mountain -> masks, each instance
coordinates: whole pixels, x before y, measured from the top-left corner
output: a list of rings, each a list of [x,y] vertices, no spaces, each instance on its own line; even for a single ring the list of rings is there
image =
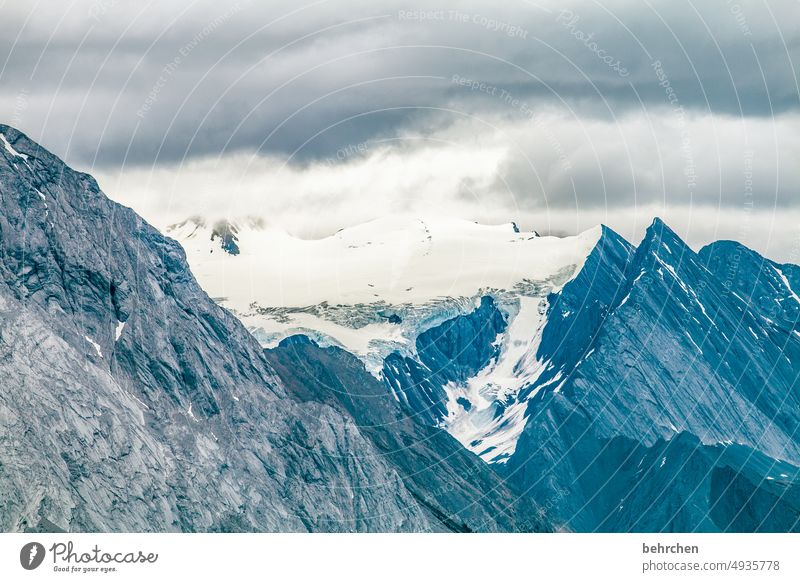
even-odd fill
[[[564,482],[583,483],[588,460],[606,450],[612,438],[623,437],[637,446],[620,450],[607,467],[621,467],[648,447],[656,449],[677,435],[687,434],[699,441],[697,447],[734,445],[771,459],[776,468],[782,461],[797,467],[800,412],[800,339],[791,326],[778,326],[759,312],[760,298],[726,291],[740,280],[760,280],[760,271],[744,268],[733,273],[730,286],[720,276],[722,260],[715,267],[710,260],[713,249],[694,254],[664,223],[656,219],[625,267],[626,274],[600,325],[595,328],[591,351],[571,369],[559,391],[539,394],[529,405],[529,420],[517,444],[517,453],[504,468],[507,478],[537,496],[545,495]],[[562,504],[562,518],[575,529],[590,530],[608,528],[607,516],[593,507],[610,497],[623,508],[637,477],[615,487],[604,486],[617,472],[586,487],[575,487],[569,501]],[[654,519],[647,509],[658,504],[655,497],[628,505],[630,527],[647,531],[655,529],[725,529],[725,521],[711,523],[687,517],[688,506],[675,505],[670,520]],[[690,448],[684,446],[679,480],[686,482],[706,474],[714,463],[692,468]],[[792,495],[778,497],[787,516],[797,516],[793,528],[798,529],[800,509]],[[758,486],[768,486],[775,475],[765,469],[747,477]],[[795,491],[797,486],[796,473],[788,469],[782,483]],[[699,488],[704,494],[706,514],[716,509],[709,491]],[[782,279],[776,296],[791,296],[791,288]],[[736,472],[727,472],[724,490],[732,489]],[[768,265],[768,261],[747,250],[753,264]],[[744,507],[752,496],[740,492],[739,507]],[[595,293],[584,288],[573,291],[588,298]],[[749,523],[751,530],[760,530],[760,520]],[[581,286],[579,278],[569,285]]]
[[[218,253],[211,259],[192,241],[183,241],[202,282],[241,318],[267,349],[298,332],[325,346],[337,346],[356,355],[398,403],[412,410],[416,421],[445,429],[502,475],[511,487],[548,508],[558,527],[581,531],[794,531],[799,529],[800,403],[800,267],[776,264],[737,243],[718,241],[696,253],[658,218],[637,247],[603,226],[572,238],[539,237],[510,225],[489,227],[462,221],[397,218],[377,220],[313,242],[298,239],[265,225],[239,230],[240,256]],[[258,277],[279,277],[282,292],[263,288]]]
[[[541,531],[547,522],[545,513],[529,500],[505,486],[499,475],[492,471],[477,457],[467,453],[459,443],[443,430],[418,422],[407,413],[407,409],[386,390],[383,384],[368,373],[361,362],[355,356],[337,347],[321,348],[304,336],[291,336],[275,348],[266,351],[267,358],[286,387],[301,401],[326,403],[352,421],[386,459],[404,475],[406,487],[423,510],[432,512],[432,521],[440,521],[453,531],[482,531],[487,529]]]
[[[130,210],[107,199],[91,176],[75,171],[15,129],[0,124],[0,378],[0,530],[141,531],[511,531],[548,529],[539,509],[517,496],[498,476],[439,428],[410,426],[411,412],[397,404],[387,404],[381,413],[397,422],[376,428],[364,402],[340,402],[316,376],[293,375],[305,365],[336,365],[337,373],[362,385],[363,375],[348,358],[309,344],[301,364],[289,349],[267,353],[237,319],[210,299],[195,280],[180,244],[165,237]],[[209,239],[227,256],[236,257],[237,230],[228,223],[211,225]],[[261,283],[280,286],[280,282],[267,277]]]

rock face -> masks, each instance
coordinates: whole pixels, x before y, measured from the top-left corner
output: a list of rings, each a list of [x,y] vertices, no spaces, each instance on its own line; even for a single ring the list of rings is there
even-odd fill
[[[383,375],[384,380],[398,400],[407,404],[420,421],[433,425],[439,424],[448,414],[447,406],[448,395],[444,388],[450,382],[463,383],[476,374],[498,356],[499,348],[494,343],[497,337],[506,327],[506,318],[497,308],[492,297],[482,297],[479,307],[470,313],[446,321],[419,334],[416,340],[416,359],[393,352],[384,360]]]
[[[435,433],[436,449],[418,442],[398,460],[386,452],[404,438],[417,438],[400,407],[389,411],[407,428],[396,434],[385,428],[377,437],[360,416],[314,386],[306,387],[285,372],[275,354],[267,355],[237,319],[211,301],[190,273],[181,245],[157,232],[129,209],[107,200],[91,177],[74,171],[15,129],[0,126],[0,346],[0,531],[51,528],[76,531],[393,531],[539,529],[542,525],[527,508],[523,517],[508,508],[513,496],[496,477],[445,433]],[[476,480],[461,478],[445,497],[426,488],[464,470],[474,471]],[[431,478],[414,478],[413,466],[430,466],[440,464]],[[475,500],[469,512],[455,501]],[[483,483],[498,489],[482,491]]]
[[[337,347],[321,348],[303,336],[294,336],[284,340],[277,348],[265,351],[267,357],[288,390],[303,402],[321,402],[334,408],[359,427],[361,432],[399,474],[404,476],[406,488],[433,523],[453,531],[542,531],[547,528],[546,515],[526,498],[509,489],[496,473],[444,431],[419,422],[409,414],[409,409],[386,391],[384,385],[368,373],[360,359]],[[488,490],[494,493],[488,497],[484,495]]]
[[[693,435],[683,432],[667,440],[659,439],[649,447],[623,436],[602,439],[588,433],[568,442],[571,447],[555,464],[540,463],[541,475],[555,474],[567,478],[566,464],[575,469],[571,479],[545,487],[533,485],[537,495],[549,494],[554,501],[548,504],[570,529],[594,532],[800,532],[800,482],[797,466],[770,458],[749,447],[735,444],[706,445]],[[533,455],[529,462],[530,470],[542,456]]]

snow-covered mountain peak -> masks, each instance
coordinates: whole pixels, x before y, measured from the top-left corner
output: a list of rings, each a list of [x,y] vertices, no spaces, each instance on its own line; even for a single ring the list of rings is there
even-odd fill
[[[533,232],[515,232],[512,223],[490,226],[454,219],[383,218],[345,229],[325,238],[307,241],[279,229],[252,222],[232,221],[222,226],[194,218],[169,228],[168,233],[183,243],[193,270],[212,296],[223,298],[225,305],[241,313],[249,310],[254,302],[262,307],[297,308],[322,304],[351,306],[383,302],[390,305],[420,304],[444,297],[472,297],[484,289],[512,289],[528,281],[550,282],[557,286],[569,279],[582,264],[600,236],[599,227],[573,237],[539,237]],[[239,252],[217,253],[226,235]]]
[[[167,227],[166,233],[176,239],[182,241],[192,241],[192,246],[196,252],[206,252],[210,254],[220,250],[232,256],[239,255],[238,234],[242,228],[253,230],[261,230],[265,227],[263,220],[255,217],[245,217],[235,221],[223,218],[211,221],[199,216],[193,216]]]

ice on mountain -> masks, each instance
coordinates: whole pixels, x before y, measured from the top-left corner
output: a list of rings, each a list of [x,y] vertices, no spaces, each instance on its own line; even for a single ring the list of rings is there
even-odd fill
[[[28,160],[28,156],[17,151],[14,148],[9,142],[4,133],[0,133],[0,139],[3,143],[5,150],[13,156],[18,157],[26,161]]]
[[[95,341],[87,335],[85,336],[84,336],[87,342],[89,342],[94,349],[99,358],[103,358],[103,353],[102,353],[100,345]]]
[[[126,325],[126,322],[124,322],[118,321],[117,325],[115,329],[115,341],[119,340],[123,332]]]

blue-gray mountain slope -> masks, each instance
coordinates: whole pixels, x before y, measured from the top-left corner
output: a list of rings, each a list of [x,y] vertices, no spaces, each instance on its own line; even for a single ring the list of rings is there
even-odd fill
[[[511,456],[495,466],[517,490],[555,509],[560,524],[572,530],[636,531],[784,531],[797,529],[797,467],[800,463],[800,303],[794,289],[800,289],[800,269],[792,265],[777,265],[736,243],[718,242],[695,254],[664,222],[656,219],[636,249],[606,227],[580,273],[548,300],[547,320],[538,350],[538,359],[550,365],[515,397],[527,403],[525,427]],[[454,353],[484,353],[493,344],[495,328],[478,310],[465,316],[480,333],[470,338],[472,345],[459,347],[445,329],[429,334],[446,339],[447,350]],[[391,375],[392,389],[411,394],[421,385],[430,393],[444,388],[440,373],[414,376]],[[441,422],[440,407],[431,407],[430,416]],[[486,358],[475,359],[473,368],[483,367]],[[734,447],[741,462],[729,462]],[[463,327],[451,320],[446,329]]]

